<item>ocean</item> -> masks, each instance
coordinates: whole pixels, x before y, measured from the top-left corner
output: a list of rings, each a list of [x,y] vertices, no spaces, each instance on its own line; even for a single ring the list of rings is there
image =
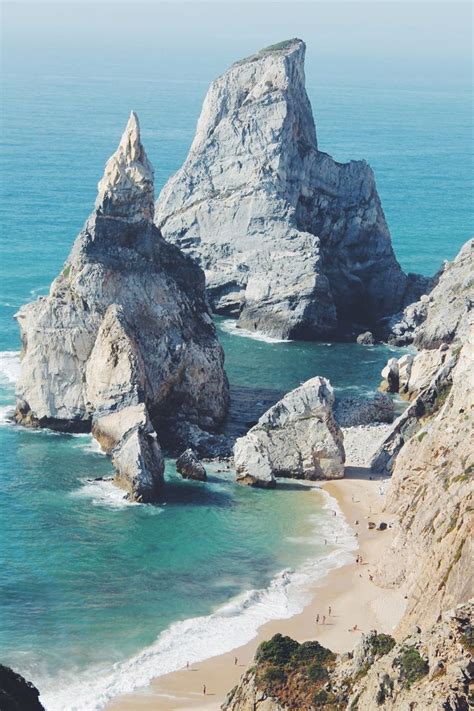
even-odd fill
[[[106,159],[114,151],[132,107],[139,114],[144,145],[155,168],[157,192],[185,158],[210,77],[226,68],[216,56],[200,80],[172,79],[162,67],[159,76],[131,77],[124,73],[97,75],[71,70],[32,78],[17,71],[4,73],[2,126],[0,364],[0,559],[0,658],[38,684],[48,711],[96,710],[117,693],[129,691],[154,676],[227,650],[250,639],[265,620],[291,616],[306,603],[309,584],[351,557],[356,542],[342,519],[331,512],[334,504],[321,492],[291,481],[272,492],[235,486],[232,473],[209,465],[209,483],[186,482],[177,477],[172,460],[167,463],[167,487],[159,506],[128,505],[111,483],[90,481],[111,474],[111,466],[89,437],[29,431],[9,424],[19,363],[19,336],[13,316],[20,305],[47,292],[92,206]],[[472,230],[472,159],[470,95],[461,88],[319,85],[312,79],[317,73],[307,66],[308,90],[317,122],[319,146],[341,161],[363,157],[372,165],[399,261],[406,270],[434,274],[444,259],[453,257]],[[316,374],[329,377],[339,395],[374,392],[384,362],[397,349],[340,344],[282,343],[238,333],[232,320],[216,319],[231,384],[285,391]]]

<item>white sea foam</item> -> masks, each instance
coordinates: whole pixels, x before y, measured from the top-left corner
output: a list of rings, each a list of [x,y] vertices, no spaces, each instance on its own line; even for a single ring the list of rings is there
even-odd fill
[[[83,497],[91,499],[93,504],[99,506],[105,506],[115,508],[123,508],[131,506],[136,506],[141,505],[135,502],[131,502],[125,499],[125,492],[107,479],[99,480],[88,480],[83,480],[83,485],[69,494],[73,497]]]
[[[328,553],[313,561],[309,561],[296,571],[287,569],[280,572],[266,589],[246,591],[208,616],[192,618],[172,624],[169,628],[160,634],[154,643],[129,660],[114,665],[109,669],[91,669],[82,675],[75,674],[71,679],[62,678],[60,687],[51,688],[51,680],[37,681],[42,692],[41,698],[48,711],[99,711],[115,696],[131,692],[148,684],[153,678],[185,667],[186,663],[195,664],[213,656],[220,655],[249,642],[256,634],[258,629],[269,620],[289,618],[302,610],[310,600],[314,583],[324,578],[330,570],[351,562],[357,545],[356,539],[334,500],[322,490],[317,490],[325,499],[324,505],[327,515],[314,515],[313,520],[315,538],[321,542],[325,538],[329,541]]]
[[[81,438],[81,440],[77,446],[86,451],[94,454],[98,454],[102,456],[107,456],[97,440],[93,438],[91,434],[87,433],[83,434],[73,434],[72,436]]]
[[[220,328],[227,333],[237,336],[249,338],[269,343],[287,343],[292,341],[286,339],[281,339],[270,336],[257,331],[251,331],[237,326],[237,320],[227,319],[220,323]]]
[[[10,405],[0,407],[0,426],[11,425],[12,423],[12,417],[16,409],[11,405]]]
[[[20,353],[17,351],[4,351],[0,353],[0,384],[14,384],[18,379],[20,371]]]

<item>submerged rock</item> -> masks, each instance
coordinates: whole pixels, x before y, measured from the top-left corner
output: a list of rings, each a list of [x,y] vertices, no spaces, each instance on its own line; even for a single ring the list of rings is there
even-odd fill
[[[189,448],[176,460],[176,470],[186,479],[192,479],[200,481],[207,481],[207,476],[206,471],[203,465],[199,460],[193,450]]]
[[[275,477],[288,477],[304,479],[331,479],[342,478],[344,474],[344,458],[343,435],[333,415],[334,393],[329,381],[320,377],[315,377],[289,393],[261,417],[256,425],[250,429],[246,436],[237,440],[234,449],[234,456],[237,478],[240,483],[263,487],[272,487],[276,485]]]
[[[23,424],[73,432],[89,430],[111,457],[117,472],[116,480],[135,500],[154,501],[163,481],[163,459],[160,448],[161,430],[189,422],[207,432],[216,428],[227,414],[228,386],[223,364],[224,358],[206,302],[204,276],[200,268],[164,239],[153,223],[153,172],[141,142],[137,116],[132,113],[116,153],[109,160],[99,187],[95,209],[76,240],[62,273],[53,282],[49,295],[21,308],[17,315],[23,343],[21,372],[17,387],[16,419]]]
[[[166,239],[178,245],[204,268],[210,302],[216,312],[239,316],[239,326],[282,338],[316,339],[351,332],[351,323],[369,327],[382,317],[396,312],[422,294],[417,279],[406,277],[394,256],[388,229],[376,189],[373,172],[364,160],[340,164],[318,148],[312,111],[305,87],[304,65],[305,43],[295,38],[266,49],[235,64],[212,83],[205,100],[193,143],[183,167],[166,184],[156,204],[156,221]]]

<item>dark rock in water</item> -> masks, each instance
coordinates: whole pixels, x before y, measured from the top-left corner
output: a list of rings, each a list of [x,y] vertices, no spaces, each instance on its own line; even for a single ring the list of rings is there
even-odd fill
[[[369,330],[358,335],[356,341],[358,344],[365,345],[374,345],[375,341],[373,334]]]
[[[377,393],[373,398],[362,398],[354,397],[337,399],[334,408],[334,415],[336,420],[341,427],[352,427],[372,424],[373,423],[393,423],[395,409],[393,399],[388,394]]]
[[[30,682],[7,666],[0,665],[0,707],[1,711],[46,711],[39,700],[40,691]]]
[[[206,471],[204,467],[197,457],[193,450],[189,448],[176,460],[176,468],[183,478],[201,481],[207,481],[207,476]]]
[[[197,425],[192,423],[180,421],[176,422],[169,421],[166,427],[160,430],[160,435],[167,452],[172,456],[178,456],[185,449],[189,447],[196,453],[198,457],[205,459],[226,459],[230,457],[232,453],[233,441],[225,433],[219,432],[215,433],[206,431],[202,429]]]
[[[341,164],[319,150],[311,107],[305,88],[304,63],[305,43],[295,38],[262,51],[235,64],[212,83],[205,100],[193,143],[184,165],[166,184],[156,204],[156,222],[165,237],[194,258],[205,269],[208,294],[214,311],[239,317],[239,326],[281,338],[314,339],[333,337],[344,338],[356,323],[371,328],[383,317],[397,312],[424,292],[417,279],[406,276],[396,260],[371,168],[363,160]]]
[[[216,430],[225,418],[228,405],[228,385],[223,365],[224,358],[207,305],[203,272],[196,264],[163,238],[153,223],[153,171],[141,143],[137,116],[132,113],[116,153],[109,160],[99,185],[95,210],[77,238],[62,273],[53,282],[49,295],[21,308],[17,315],[23,342],[21,372],[17,387],[18,405],[15,418],[23,424],[52,428],[62,431],[90,431],[111,458],[117,471],[116,482],[128,491],[133,500],[154,501],[162,484],[164,465],[160,447],[162,423],[179,419],[207,432]]]

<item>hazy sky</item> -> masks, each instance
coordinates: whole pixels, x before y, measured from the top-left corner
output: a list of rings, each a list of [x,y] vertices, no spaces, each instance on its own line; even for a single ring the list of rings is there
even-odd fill
[[[164,66],[168,76],[174,69],[177,77],[184,69],[188,76],[212,76],[222,62],[222,72],[229,63],[262,47],[292,36],[304,38],[308,46],[308,65],[314,68],[316,81],[381,81],[396,82],[469,84],[472,53],[472,5],[468,2],[390,1],[361,2],[357,0],[324,2],[276,2],[265,0],[259,2],[222,0],[213,3],[191,2],[146,3],[105,0],[93,3],[68,0],[53,4],[38,1],[26,3],[17,1],[3,3],[2,57],[4,71],[10,73],[27,69],[32,75],[46,71],[64,74],[82,71],[106,74],[117,70],[131,76],[135,71],[156,76]]]

